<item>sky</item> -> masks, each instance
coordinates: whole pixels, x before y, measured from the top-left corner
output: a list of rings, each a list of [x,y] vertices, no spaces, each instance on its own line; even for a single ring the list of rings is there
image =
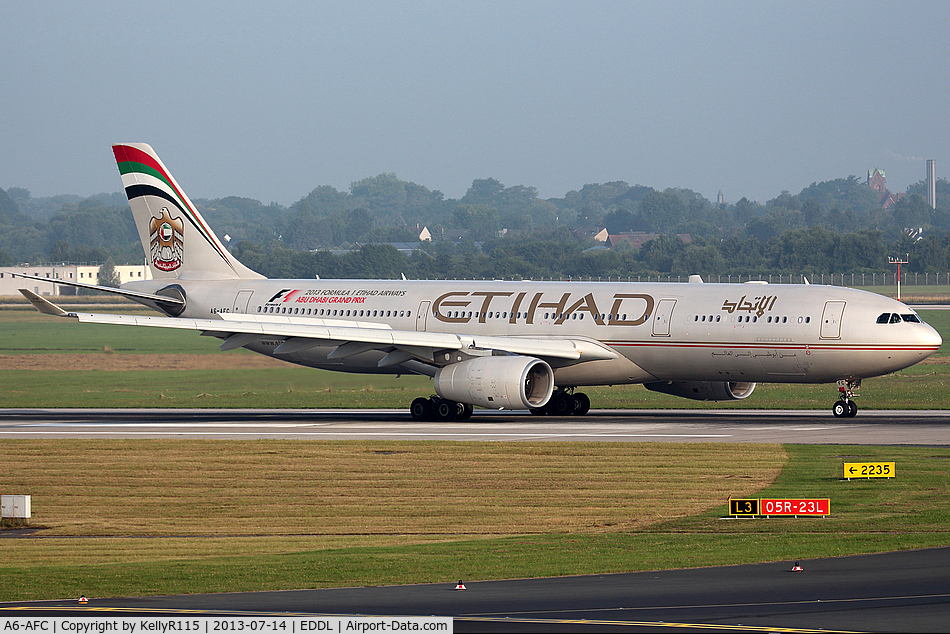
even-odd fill
[[[889,190],[899,193],[925,177],[925,159],[935,159],[938,178],[950,175],[950,77],[944,68],[950,57],[950,2],[734,2],[566,2],[459,2],[170,1],[151,3],[105,0],[25,1],[0,6],[0,188],[25,187],[36,197],[121,191],[121,184],[109,145],[116,142],[149,142],[191,198],[241,196],[288,206],[322,184],[346,191],[353,182],[386,172],[459,199],[475,179],[495,178],[506,186],[534,186],[542,198],[560,197],[587,184],[620,180],[656,188],[687,187],[714,201],[720,189],[728,203],[744,197],[764,202],[787,190],[794,194],[813,183],[885,169]]]

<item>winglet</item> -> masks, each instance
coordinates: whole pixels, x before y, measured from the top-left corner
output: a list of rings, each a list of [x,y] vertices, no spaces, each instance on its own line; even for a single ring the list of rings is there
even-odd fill
[[[70,315],[68,312],[37,294],[27,289],[19,289],[20,293],[24,295],[38,311],[42,313],[61,317]]]

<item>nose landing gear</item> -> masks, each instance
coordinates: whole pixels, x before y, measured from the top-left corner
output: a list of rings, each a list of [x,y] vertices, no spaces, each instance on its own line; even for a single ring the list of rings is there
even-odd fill
[[[837,382],[839,394],[839,399],[833,406],[832,410],[834,417],[846,417],[850,418],[856,416],[858,409],[857,405],[853,399],[857,396],[856,392],[860,386],[860,379],[842,379]]]

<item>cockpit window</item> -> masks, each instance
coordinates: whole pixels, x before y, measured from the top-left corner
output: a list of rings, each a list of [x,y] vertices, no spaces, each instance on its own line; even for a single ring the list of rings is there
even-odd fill
[[[878,316],[876,323],[881,324],[886,324],[890,323],[892,324],[904,322],[913,323],[921,323],[919,317],[915,314],[897,314],[885,313]]]

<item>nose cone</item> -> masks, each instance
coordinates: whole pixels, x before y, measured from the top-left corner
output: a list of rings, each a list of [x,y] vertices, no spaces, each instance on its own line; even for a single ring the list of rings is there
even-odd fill
[[[922,323],[922,327],[919,336],[920,342],[924,348],[930,349],[927,353],[925,358],[928,357],[938,351],[942,344],[942,337],[935,329],[928,324]]]

